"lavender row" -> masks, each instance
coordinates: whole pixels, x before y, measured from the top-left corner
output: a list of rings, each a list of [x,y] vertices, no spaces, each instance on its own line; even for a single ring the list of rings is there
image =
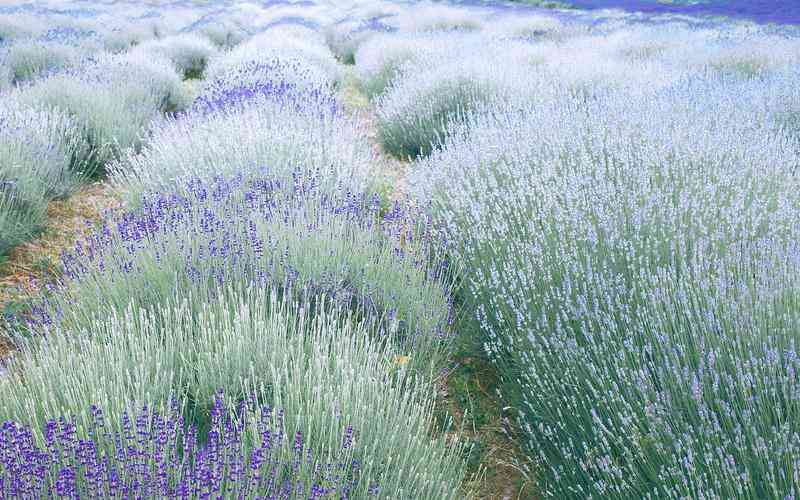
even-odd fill
[[[640,91],[593,88],[591,96],[565,87],[557,100],[545,96],[524,109],[488,109],[453,127],[443,148],[418,164],[412,182],[419,196],[428,201],[451,239],[454,259],[466,269],[469,295],[486,352],[505,377],[504,400],[515,412],[542,491],[548,496],[622,498],[737,497],[782,498],[798,491],[800,471],[794,458],[798,451],[796,366],[797,206],[797,135],[785,122],[787,99],[798,81],[795,70],[784,68],[762,77],[719,75],[690,76],[661,88]]]

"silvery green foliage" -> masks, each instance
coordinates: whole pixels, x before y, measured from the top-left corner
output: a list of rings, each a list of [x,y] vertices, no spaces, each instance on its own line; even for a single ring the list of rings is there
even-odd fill
[[[150,133],[150,139],[139,154],[131,154],[112,167],[113,182],[121,186],[132,200],[137,200],[142,193],[156,189],[172,189],[190,179],[210,180],[220,175],[254,177],[266,174],[282,179],[290,179],[296,169],[317,171],[321,185],[326,189],[338,185],[348,186],[355,192],[374,189],[373,151],[359,122],[340,113],[325,100],[318,109],[312,96],[307,96],[304,103],[298,104],[293,101],[281,101],[280,96],[264,95],[255,97],[242,106],[237,105],[211,113],[198,112],[157,123]]]
[[[565,40],[548,40],[534,44],[529,50],[529,60],[537,65],[539,71],[550,73],[559,84],[569,87],[572,91],[589,96],[604,89],[616,89],[636,93],[670,85],[684,77],[690,71],[683,58],[679,63],[658,57],[664,48],[656,31],[643,35],[635,30],[620,29],[610,33],[590,34],[572,37]],[[680,50],[679,43],[672,46]]]
[[[308,303],[272,288],[230,286],[219,292],[217,300],[203,304],[195,314],[192,294],[175,297],[158,306],[158,314],[133,304],[122,313],[101,314],[81,330],[52,332],[36,347],[19,352],[9,367],[10,376],[0,377],[0,418],[30,424],[40,433],[47,421],[68,412],[82,429],[92,423],[94,405],[102,405],[106,421],[112,430],[121,431],[122,414],[145,404],[152,408],[166,408],[172,395],[186,395],[195,402],[209,392],[208,384],[223,383],[234,408],[245,390],[261,404],[283,410],[281,423],[288,433],[300,432],[318,457],[330,462],[341,449],[348,428],[357,430],[345,447],[354,449],[360,462],[359,485],[352,498],[367,498],[367,489],[378,484],[381,497],[462,498],[459,489],[464,476],[460,444],[447,444],[443,437],[431,439],[433,405],[430,383],[416,378],[396,362],[395,351],[366,324],[320,296]],[[257,435],[259,421],[251,421],[252,435]],[[168,335],[160,325],[169,325]]]
[[[119,91],[122,95],[135,93],[152,95],[156,98],[159,110],[163,112],[171,112],[180,111],[188,107],[192,99],[187,93],[178,74],[168,59],[150,54],[135,53],[98,57],[95,63],[86,66],[82,76],[85,80],[101,82],[110,86],[120,86]]]
[[[203,23],[195,28],[196,32],[205,37],[220,49],[229,50],[249,38],[250,34],[246,28],[240,23],[233,20],[221,19],[213,19]]]
[[[354,21],[344,21],[329,26],[325,29],[326,43],[339,60],[345,64],[355,64],[355,54],[361,44],[376,33],[362,22]]]
[[[57,418],[58,412],[68,412],[83,426],[92,422],[91,406],[103,404],[105,414],[117,421],[124,413],[146,404],[157,408],[188,383],[188,376],[184,375],[184,356],[192,351],[192,339],[179,330],[162,336],[156,316],[146,309],[132,306],[123,311],[107,310],[78,328],[68,331],[61,330],[27,343],[20,343],[13,357],[5,362],[6,374],[0,378],[0,391],[3,395],[0,410],[3,419],[18,419],[40,429],[49,419]],[[187,305],[178,303],[170,307],[165,304],[165,317],[177,320],[185,313]],[[122,422],[113,422],[116,427]]]
[[[201,77],[209,59],[216,53],[216,48],[207,40],[196,34],[180,34],[142,43],[135,48],[134,52],[142,51],[146,54],[156,54],[170,61],[184,78],[197,78]]]
[[[561,81],[586,88],[591,88],[597,85],[625,86],[634,91],[643,87],[667,86],[688,74],[733,77],[743,79],[768,76],[772,72],[798,64],[799,45],[795,39],[783,36],[769,35],[757,30],[752,32],[734,28],[722,29],[691,29],[675,23],[652,26],[624,25],[616,29],[588,34],[558,41],[547,41],[540,46],[539,56],[543,64],[558,73]]]
[[[81,55],[77,48],[66,44],[30,39],[17,41],[0,50],[0,70],[5,74],[0,74],[0,85],[7,84],[17,85],[33,79],[48,72],[60,69],[77,62]]]
[[[66,114],[54,109],[38,110],[25,107],[15,100],[11,94],[3,95],[3,102],[0,108],[0,254],[28,238],[43,224],[48,201],[71,193],[85,175],[79,162],[85,153],[79,127]]]
[[[800,64],[800,40],[794,37],[766,34],[756,29],[731,29],[714,37],[706,36],[709,43],[703,43],[704,51],[697,50],[698,43],[704,40],[700,37],[687,37],[694,43],[684,45],[682,50],[664,54],[668,59],[671,55],[673,63],[688,65],[691,69],[709,70],[713,73],[741,78],[752,78],[763,77],[776,70]]]
[[[157,38],[154,28],[145,24],[126,23],[120,24],[115,23],[108,27],[101,27],[101,35],[104,48],[108,51],[114,53],[119,53],[127,51],[133,47],[150,40]]]
[[[688,78],[660,91],[638,94],[604,91],[590,100],[572,93],[522,109],[498,109],[475,116],[454,133],[443,148],[417,165],[411,184],[422,199],[429,200],[453,243],[453,252],[468,272],[467,281],[487,351],[504,371],[506,403],[517,411],[529,456],[538,462],[543,494],[550,497],[683,498],[702,492],[707,498],[780,497],[800,489],[800,473],[794,458],[800,450],[800,393],[796,388],[798,307],[796,297],[800,199],[795,171],[800,160],[783,133],[775,129],[768,102],[780,99],[780,83]],[[750,101],[755,89],[773,97]]]
[[[0,229],[2,233],[0,240],[0,255],[5,255],[10,249],[28,239],[42,225],[45,218],[46,204],[41,202],[30,204],[25,203],[16,196],[11,197],[3,192],[0,196]]]
[[[167,60],[137,54],[104,56],[68,72],[53,75],[19,91],[19,99],[29,106],[40,107],[54,107],[68,113],[83,131],[85,141],[88,145],[86,160],[94,163],[96,168],[103,169],[107,162],[117,157],[126,149],[140,147],[143,132],[161,112],[185,108],[189,101],[178,75]]]
[[[16,12],[9,14],[0,14],[0,43],[7,43],[16,39],[32,37],[43,33],[47,28],[47,24],[41,17],[21,12]]]
[[[444,56],[456,53],[469,40],[473,41],[470,46],[474,45],[476,39],[473,35],[433,33],[381,33],[371,37],[360,45],[354,56],[358,75],[363,89],[371,99],[383,93],[398,75],[402,67],[435,54]]]
[[[206,78],[210,80],[218,79],[238,68],[254,63],[268,63],[277,59],[292,62],[299,62],[308,68],[307,72],[312,72],[319,75],[333,85],[340,77],[340,69],[335,58],[329,48],[325,45],[324,38],[312,30],[299,26],[281,25],[260,33],[226,53],[212,59],[207,69]]]
[[[403,32],[422,32],[455,30],[464,31],[477,31],[483,27],[482,13],[481,9],[451,6],[445,3],[436,3],[429,1],[417,2],[400,12],[397,16],[388,20],[391,25]]]
[[[391,0],[353,0],[348,2],[337,2],[335,5],[336,9],[332,11],[332,17],[339,19],[346,17],[361,19],[371,19],[386,18],[400,14],[407,7]]]
[[[552,82],[542,80],[537,73],[543,72],[530,63],[528,46],[510,41],[491,41],[474,39],[472,44],[466,45],[464,55],[458,57],[451,53],[436,54],[407,63],[376,103],[378,138],[387,152],[400,157],[414,157],[427,154],[446,137],[452,123],[461,121],[474,110],[486,107],[508,105],[513,102],[524,103],[548,93]]]
[[[492,19],[484,29],[489,33],[505,36],[537,40],[548,39],[561,39],[569,36],[579,30],[584,32],[588,29],[585,25],[576,23],[568,25],[556,17],[539,14],[524,14],[514,13]]]
[[[694,73],[717,75],[727,78],[762,78],[795,64],[798,52],[795,42],[774,37],[775,52],[769,56],[761,47],[771,39],[738,32],[699,32],[673,40],[675,33],[665,28],[640,28],[625,27],[605,32],[531,44],[521,40],[457,34],[439,34],[439,44],[428,41],[424,48],[414,47],[424,39],[417,35],[387,34],[376,36],[363,45],[356,59],[367,92],[384,92],[377,98],[378,136],[385,149],[394,155],[409,157],[426,154],[446,136],[451,122],[458,122],[473,109],[536,99],[543,85],[535,82],[543,76],[554,82],[543,86],[562,87],[587,99],[595,99],[606,91],[623,91],[636,95],[656,89],[667,89]],[[708,47],[708,51],[693,55],[698,44]]]
[[[149,93],[120,93],[117,85],[112,86],[104,83],[87,81],[68,75],[56,75],[21,91],[21,98],[30,106],[52,107],[68,112],[80,126],[87,146],[87,155],[86,160],[94,164],[97,169],[101,169],[105,163],[117,155],[121,150],[138,145],[141,132],[158,111],[158,99]]]

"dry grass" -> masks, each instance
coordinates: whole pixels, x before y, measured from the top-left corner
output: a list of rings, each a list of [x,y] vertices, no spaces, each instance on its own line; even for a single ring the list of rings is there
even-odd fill
[[[464,487],[478,498],[488,500],[517,500],[538,498],[534,491],[533,483],[530,473],[533,465],[523,463],[524,455],[517,445],[516,432],[510,415],[504,410],[496,392],[498,381],[495,369],[479,354],[473,358],[474,353],[456,352],[454,366],[442,382],[439,392],[439,413],[453,417],[455,428],[460,429],[461,439],[471,441],[473,449],[468,461],[470,474]]]
[[[348,66],[344,70],[344,75],[336,96],[345,111],[357,117],[360,121],[371,144],[381,173],[384,177],[383,181],[389,187],[391,200],[402,200],[406,199],[405,178],[408,167],[408,163],[386,154],[377,138],[376,116],[369,100],[361,89],[353,68]]]

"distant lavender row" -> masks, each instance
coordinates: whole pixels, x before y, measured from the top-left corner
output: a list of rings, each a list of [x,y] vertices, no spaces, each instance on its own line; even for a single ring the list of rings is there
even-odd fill
[[[734,18],[742,18],[761,23],[772,23],[795,24],[800,23],[800,6],[792,0],[702,0],[697,1],[683,0],[675,0],[667,2],[652,0],[568,0],[568,4],[579,8],[602,9],[608,9],[612,8],[644,12],[652,14],[666,13],[672,14],[727,16]]]
[[[648,25],[646,16],[608,13],[584,19],[525,12],[493,13],[489,10],[421,3],[383,21],[400,27],[399,31],[361,37],[353,59],[364,90],[377,106],[378,137],[387,153],[406,158],[427,155],[447,138],[451,123],[462,122],[471,112],[483,108],[520,107],[547,97],[555,89],[564,88],[591,98],[596,91],[619,88],[637,95],[651,88],[665,89],[684,79],[720,75],[737,78],[765,77],[799,64],[800,43],[791,28],[749,28],[745,25],[704,23],[693,18],[663,18]]]

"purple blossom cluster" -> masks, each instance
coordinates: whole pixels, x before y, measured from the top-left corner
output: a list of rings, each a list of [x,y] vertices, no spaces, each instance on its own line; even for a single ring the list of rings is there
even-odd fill
[[[325,86],[313,85],[298,85],[302,81],[310,82],[314,79],[309,73],[308,68],[296,61],[275,58],[269,62],[255,61],[248,61],[210,83],[202,95],[196,98],[188,113],[197,113],[206,114],[244,105],[256,98],[264,98],[294,107],[299,111],[310,109],[309,102],[314,103],[313,108],[322,113],[338,114],[338,105],[330,89]]]
[[[133,297],[144,304],[156,303],[160,294],[174,294],[176,287],[194,290],[209,299],[226,285],[254,283],[281,287],[305,295],[323,295],[381,323],[381,331],[393,324],[398,340],[412,345],[433,337],[441,340],[453,318],[453,303],[444,297],[441,309],[398,299],[404,293],[394,281],[375,283],[369,269],[346,255],[337,254],[336,261],[346,261],[323,270],[302,268],[293,259],[296,244],[264,227],[285,227],[289,232],[320,245],[334,245],[326,240],[314,240],[335,224],[375,241],[374,247],[358,249],[373,260],[391,247],[391,265],[400,280],[441,290],[450,273],[445,261],[433,259],[426,250],[435,246],[436,235],[429,219],[398,202],[385,211],[378,196],[344,191],[333,194],[318,191],[315,174],[296,171],[289,184],[273,178],[246,179],[242,176],[227,179],[219,177],[208,183],[196,179],[187,181],[179,192],[145,195],[139,208],[103,225],[99,230],[62,255],[63,281],[57,292],[32,308],[34,330],[49,329],[67,308],[74,311],[87,296],[99,297],[102,303],[128,303]],[[421,250],[408,253],[408,245],[415,245]]]
[[[414,241],[415,235],[405,223],[410,220],[404,207],[397,203],[380,218],[380,199],[375,195],[344,193],[337,197],[318,192],[315,176],[295,171],[290,188],[280,180],[269,178],[246,180],[242,175],[231,178],[216,177],[210,184],[197,179],[186,181],[181,192],[148,194],[143,197],[140,209],[124,213],[116,221],[104,223],[100,230],[76,244],[73,251],[63,253],[61,259],[65,276],[72,281],[94,270],[95,264],[102,271],[107,267],[104,258],[116,249],[124,248],[127,262],[117,261],[118,267],[127,272],[133,270],[135,256],[150,244],[168,235],[175,236],[187,230],[203,235],[222,236],[209,239],[208,245],[199,249],[196,255],[186,255],[207,262],[219,257],[233,272],[236,263],[248,254],[263,255],[265,243],[256,230],[258,221],[279,220],[289,224],[308,210],[320,209],[315,220],[304,220],[307,224],[304,229],[311,231],[326,220],[326,216],[342,218],[367,230],[380,225],[384,234],[396,240]],[[269,241],[273,249],[277,248],[278,241]],[[403,256],[402,248],[397,248],[397,256]]]
[[[37,39],[42,42],[56,42],[73,45],[76,45],[86,40],[97,36],[96,31],[70,26],[58,26],[49,29]]]
[[[250,498],[277,499],[300,498],[348,498],[358,485],[360,464],[353,458],[354,428],[347,426],[342,439],[342,445],[334,462],[324,462],[317,459],[314,450],[304,444],[303,434],[286,435],[283,426],[283,411],[265,407],[257,407],[253,400],[242,401],[234,411],[226,410],[223,394],[220,390],[210,412],[210,429],[204,435],[182,415],[180,403],[174,398],[163,413],[145,406],[132,418],[123,414],[121,432],[113,432],[106,423],[101,409],[92,406],[93,424],[89,429],[79,429],[67,418],[49,421],[43,430],[43,442],[39,442],[33,430],[14,421],[5,421],[0,428],[0,498],[40,498],[44,496],[67,498]],[[373,483],[366,488],[370,496],[378,493],[378,485]],[[247,421],[253,422],[257,432],[248,433]]]

